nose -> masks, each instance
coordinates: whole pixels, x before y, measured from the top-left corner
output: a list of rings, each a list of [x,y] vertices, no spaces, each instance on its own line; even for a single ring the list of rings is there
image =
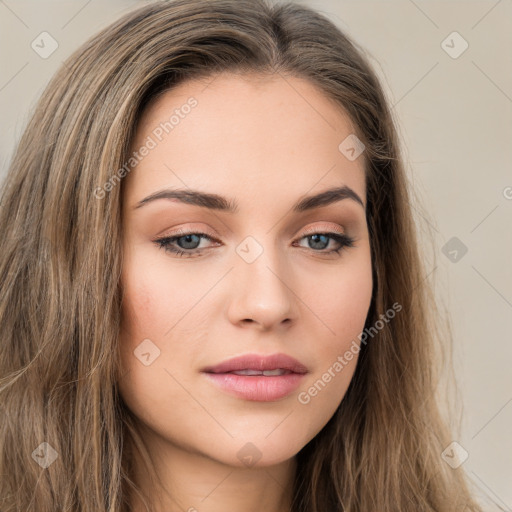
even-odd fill
[[[230,321],[235,325],[257,328],[261,330],[267,330],[291,324],[297,314],[297,297],[294,293],[291,272],[284,270],[285,262],[276,252],[267,249],[254,261],[250,263],[238,256],[232,276],[228,316]]]

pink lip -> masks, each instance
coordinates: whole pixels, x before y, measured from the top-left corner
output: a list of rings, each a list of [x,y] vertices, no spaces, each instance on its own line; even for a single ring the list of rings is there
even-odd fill
[[[246,400],[257,401],[274,401],[285,397],[291,393],[299,386],[300,382],[304,377],[304,374],[292,373],[280,376],[243,376],[227,373],[213,374],[215,373],[204,373],[205,376],[225,391],[233,395]]]
[[[294,391],[300,384],[308,370],[305,366],[295,359],[284,354],[276,354],[269,356],[263,356],[256,354],[250,354],[228,360],[215,366],[204,368],[202,371],[208,379],[230,394],[247,400],[258,401],[274,401],[285,397]],[[233,374],[228,372],[248,369],[261,371],[279,369],[287,370],[291,373],[278,376],[246,376]]]
[[[209,373],[226,373],[233,371],[250,369],[262,371],[264,370],[283,369],[288,370],[299,374],[303,374],[308,372],[307,368],[297,360],[285,354],[279,353],[268,356],[253,354],[248,354],[227,360],[215,366],[205,368],[201,371]]]

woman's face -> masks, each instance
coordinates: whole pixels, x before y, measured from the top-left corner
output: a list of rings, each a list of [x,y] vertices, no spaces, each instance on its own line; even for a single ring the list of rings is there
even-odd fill
[[[290,459],[324,427],[342,401],[355,369],[358,343],[370,305],[372,286],[370,246],[365,215],[366,199],[363,157],[354,145],[353,126],[334,104],[309,82],[293,77],[221,74],[212,79],[184,83],[153,101],[145,111],[133,145],[140,161],[123,182],[123,314],[119,350],[124,372],[119,378],[120,394],[145,430],[145,441],[161,455],[166,450],[183,450],[234,466],[271,465]],[[215,367],[228,360],[245,355],[254,356],[237,367],[253,372],[230,373],[236,366]],[[350,189],[348,195],[333,193],[317,200],[305,199],[342,186]],[[303,366],[289,367],[286,359],[264,359],[277,354],[290,356]],[[154,196],[166,190],[189,194],[174,198]],[[278,370],[275,375],[261,374],[263,369]],[[343,356],[348,350],[355,354],[351,360]],[[194,193],[210,195],[202,199]]]

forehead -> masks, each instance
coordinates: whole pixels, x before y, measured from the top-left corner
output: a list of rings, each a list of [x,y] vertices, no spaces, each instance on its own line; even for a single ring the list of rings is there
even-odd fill
[[[297,196],[317,187],[345,184],[356,190],[361,197],[365,198],[364,155],[351,162],[340,150],[340,144],[356,131],[352,121],[342,108],[313,84],[304,79],[276,73],[272,75],[222,73],[204,79],[187,81],[164,93],[149,103],[140,119],[131,150],[137,151],[144,146],[152,146],[129,175],[126,184],[128,196],[147,195],[164,186],[201,188],[216,192],[230,191],[232,196],[242,195],[257,191],[282,197],[288,194]]]

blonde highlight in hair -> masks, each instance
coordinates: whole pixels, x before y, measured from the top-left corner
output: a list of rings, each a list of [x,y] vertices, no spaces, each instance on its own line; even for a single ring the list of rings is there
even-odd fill
[[[151,100],[179,83],[225,72],[291,75],[311,81],[349,116],[366,148],[367,217],[372,253],[374,288],[366,326],[371,327],[394,302],[402,306],[401,312],[362,347],[355,374],[340,407],[326,425],[297,455],[298,467],[294,488],[292,512],[445,512],[481,510],[472,497],[462,469],[452,470],[440,457],[452,438],[437,398],[440,369],[450,354],[449,333],[440,329],[433,292],[419,253],[409,191],[393,119],[381,86],[362,52],[330,20],[306,7],[291,3],[271,5],[266,0],[178,0],[152,3],[131,11],[89,40],[70,56],[45,89],[14,154],[1,195],[0,228],[4,239],[0,262],[0,511],[127,512],[135,494],[151,509],[151,499],[143,494],[134,480],[133,455],[137,450],[157,486],[159,476],[152,473],[151,460],[131,414],[119,396],[116,383],[123,377],[117,354],[121,308],[122,229],[121,212],[123,181],[98,200],[94,193],[126,162],[140,116]],[[33,452],[46,441],[59,456],[47,469],[33,462]]]

